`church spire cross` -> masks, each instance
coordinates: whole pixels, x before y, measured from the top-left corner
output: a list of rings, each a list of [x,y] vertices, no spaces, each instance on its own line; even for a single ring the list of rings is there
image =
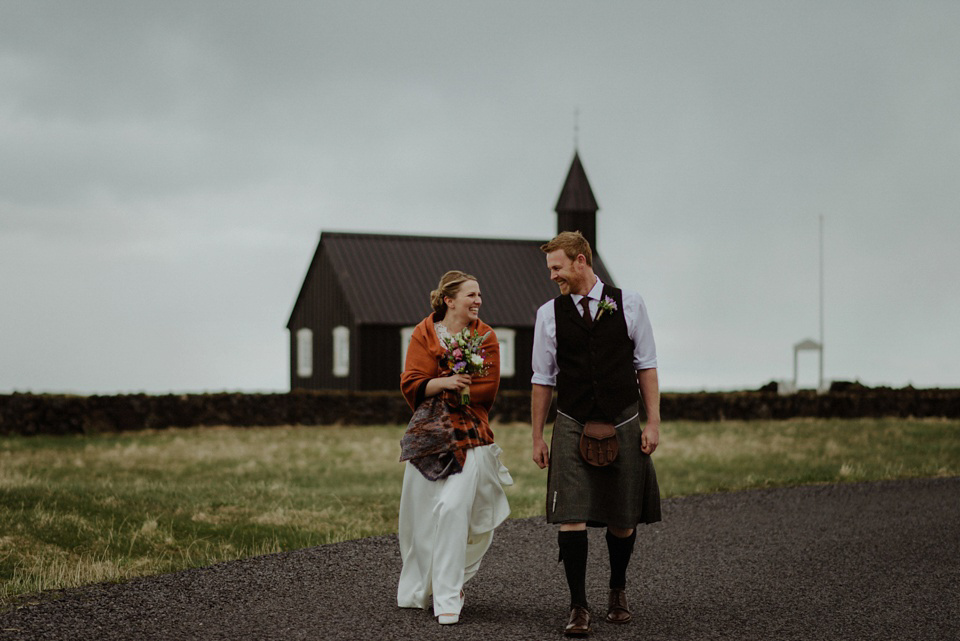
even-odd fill
[[[574,111],[574,149],[578,151],[579,141],[579,106]]]

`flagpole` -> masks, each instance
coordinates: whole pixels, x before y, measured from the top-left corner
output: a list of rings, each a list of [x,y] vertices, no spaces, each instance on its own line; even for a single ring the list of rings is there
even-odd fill
[[[823,374],[824,330],[824,217],[821,213],[819,217],[819,313],[820,335],[819,382],[819,389],[823,392],[824,382]]]

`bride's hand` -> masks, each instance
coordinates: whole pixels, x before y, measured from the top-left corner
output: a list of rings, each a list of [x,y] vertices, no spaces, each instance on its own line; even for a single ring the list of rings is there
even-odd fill
[[[424,393],[426,397],[437,395],[445,391],[458,392],[462,390],[472,382],[471,376],[466,374],[449,374],[451,375],[434,378],[429,380],[425,389]]]
[[[443,389],[454,391],[460,391],[472,383],[472,378],[470,375],[462,374],[451,374],[451,375],[442,379],[443,385]]]

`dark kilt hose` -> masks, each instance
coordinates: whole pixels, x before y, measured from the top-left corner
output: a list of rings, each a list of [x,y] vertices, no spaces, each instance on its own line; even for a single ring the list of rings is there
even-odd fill
[[[546,511],[548,523],[586,522],[590,525],[632,529],[639,523],[653,523],[661,520],[660,496],[653,460],[641,450],[642,429],[636,371],[633,364],[633,346],[622,311],[602,315],[588,326],[568,295],[555,298],[558,373],[557,386],[558,413],[552,436]],[[579,445],[584,423],[590,419],[614,422],[619,440],[619,454],[614,462],[604,467],[591,466],[581,458]],[[604,284],[603,295],[614,299],[618,310],[623,310],[621,290]]]

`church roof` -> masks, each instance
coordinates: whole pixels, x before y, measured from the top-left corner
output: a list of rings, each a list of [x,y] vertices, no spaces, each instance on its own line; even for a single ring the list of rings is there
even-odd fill
[[[357,323],[363,325],[415,325],[431,311],[428,293],[436,288],[442,274],[451,269],[458,269],[478,277],[483,298],[480,317],[492,326],[533,327],[538,306],[558,295],[558,288],[550,280],[541,246],[546,240],[530,240],[322,232],[316,254],[324,253],[333,269]],[[594,256],[594,270],[605,283],[614,284],[599,256]],[[315,258],[310,269],[318,269],[323,262]],[[305,294],[301,289],[294,311]]]
[[[555,212],[596,212],[599,208],[591,188],[584,169],[576,151],[573,160],[555,208]]]

